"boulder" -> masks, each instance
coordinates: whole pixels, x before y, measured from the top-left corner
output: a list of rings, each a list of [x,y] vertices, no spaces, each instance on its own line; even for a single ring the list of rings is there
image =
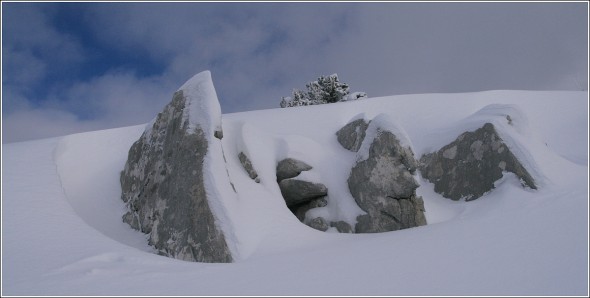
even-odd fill
[[[391,231],[425,225],[426,221],[424,214],[424,205],[421,197],[416,196],[417,183],[413,176],[417,165],[413,153],[409,147],[403,147],[397,136],[385,127],[392,126],[383,119],[374,120],[369,125],[370,135],[374,136],[373,140],[365,140],[359,152],[367,152],[366,159],[359,159],[352,169],[347,182],[351,193],[359,207],[367,213],[357,217],[355,228],[355,233],[367,233]]]
[[[220,140],[223,138],[223,131],[221,130],[215,130],[214,133],[214,137]]]
[[[328,230],[330,226],[329,225],[326,220],[322,217],[317,217],[307,222],[306,224],[311,227],[315,229],[320,231],[324,231]]]
[[[420,170],[423,177],[434,184],[434,191],[453,200],[465,199],[467,201],[476,199],[494,188],[494,183],[503,176],[504,171],[514,173],[524,185],[536,190],[536,186],[532,177],[510,150],[500,137],[491,123],[486,123],[480,128],[472,132],[465,132],[452,142],[436,152],[424,155],[420,160]]]
[[[299,175],[303,171],[307,171],[312,169],[312,167],[306,163],[302,161],[295,159],[291,158],[287,158],[282,160],[277,164],[276,173],[277,178],[277,182],[281,182],[282,180],[295,177]]]
[[[367,128],[369,124],[363,119],[358,119],[349,123],[343,127],[336,133],[338,142],[346,149],[354,152],[358,152],[365,137]]]
[[[289,208],[298,219],[302,222],[315,229],[322,231],[326,231],[330,227],[335,227],[339,233],[352,233],[352,227],[346,221],[329,222],[322,217],[319,217],[309,220],[306,216],[307,211],[314,208],[319,208],[327,206],[327,201],[326,197],[318,197],[320,198],[313,199],[307,202],[295,205],[289,206]]]
[[[324,184],[305,181],[291,178],[289,179],[285,179],[278,183],[283,197],[287,205],[287,206],[291,206],[308,202],[314,199],[325,196],[327,195],[328,191]]]
[[[325,231],[330,227],[324,218],[316,218],[309,221],[306,217],[307,211],[314,208],[323,207],[327,205],[326,197],[328,190],[325,184],[308,181],[304,178],[296,179],[294,178],[300,175],[302,171],[310,171],[313,167],[302,161],[291,158],[287,158],[280,161],[277,166],[277,179],[281,193],[287,206],[296,217],[303,223],[315,229]]]
[[[320,207],[324,207],[327,205],[327,201],[325,197],[318,197],[320,198],[313,199],[307,202],[306,202],[299,204],[289,206],[289,208],[292,212],[301,222],[305,222],[305,216],[307,211],[311,209]]]
[[[258,179],[258,174],[256,170],[254,169],[252,164],[250,160],[247,156],[247,155],[242,152],[241,151],[238,155],[239,160],[251,179],[252,179],[257,183],[261,182],[259,177]]]
[[[352,233],[352,227],[347,222],[343,221],[339,221],[335,222],[330,222],[330,226],[336,228],[338,232],[343,233]]]
[[[149,126],[130,149],[125,167],[121,174],[122,199],[126,204],[128,211],[123,217],[123,221],[144,233],[148,234],[148,241],[160,254],[183,260],[202,262],[231,262],[233,258],[219,221],[224,215],[214,211],[212,206],[220,204],[221,199],[217,192],[211,190],[212,185],[223,185],[230,188],[229,177],[213,177],[206,165],[224,165],[220,141],[216,138],[221,136],[221,113],[209,72],[203,72],[193,77],[175,93],[172,100]]]

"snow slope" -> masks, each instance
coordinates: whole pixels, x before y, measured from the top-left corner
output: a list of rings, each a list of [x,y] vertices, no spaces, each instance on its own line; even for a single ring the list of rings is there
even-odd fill
[[[239,194],[236,200],[226,205],[239,254],[236,264],[190,263],[155,255],[146,243],[145,236],[121,222],[124,207],[120,197],[119,174],[125,163],[130,146],[142,133],[145,125],[78,134],[57,138],[3,145],[2,178],[2,295],[588,295],[588,92],[487,91],[477,93],[404,95],[317,106],[256,111],[223,115],[223,145],[230,177]],[[513,175],[506,175],[492,192],[475,201],[454,202],[434,193],[432,185],[417,175],[420,186],[417,191],[425,200],[427,226],[379,234],[344,234],[319,232],[300,223],[284,205],[274,174],[276,162],[288,156],[302,159],[315,167],[305,178],[326,184],[329,190],[328,206],[311,211],[323,216],[353,221],[361,212],[347,190],[346,179],[357,156],[337,144],[335,132],[354,118],[373,119],[382,114],[394,120],[397,128],[404,132],[416,156],[436,150],[454,139],[465,130],[473,130],[488,122],[494,123],[513,152],[520,158],[539,184],[539,190],[523,189]],[[248,155],[261,178],[260,184],[252,182],[236,157],[241,150]]]

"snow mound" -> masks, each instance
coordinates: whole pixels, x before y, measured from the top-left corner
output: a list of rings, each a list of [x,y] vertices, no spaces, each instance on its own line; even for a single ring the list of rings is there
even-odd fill
[[[118,178],[131,145],[141,134],[143,127],[138,126],[79,134],[59,138],[3,145],[2,176],[2,295],[255,295],[450,295],[588,295],[588,92],[490,91],[475,93],[402,95],[307,107],[265,110],[221,115],[225,137],[216,144],[223,147],[227,164],[210,164],[215,177],[229,177],[237,192],[230,186],[220,187],[221,202],[233,230],[239,257],[234,264],[206,264],[185,262],[153,254],[145,244],[143,236],[119,221],[124,211]],[[416,191],[424,200],[428,226],[379,234],[344,234],[319,232],[300,223],[286,206],[276,183],[276,163],[282,158],[295,155],[313,166],[315,175],[328,189],[328,205],[310,212],[332,219],[343,219],[353,225],[359,211],[345,184],[357,154],[339,146],[335,133],[355,115],[370,120],[383,112],[405,136],[417,156],[437,150],[465,131],[476,129],[490,121],[519,157],[524,159],[528,171],[543,182],[536,191],[523,189],[510,173],[496,183],[496,189],[475,201],[457,202],[446,199],[434,192],[433,185],[416,176],[420,186]],[[246,152],[262,180],[258,184],[249,178],[237,157],[240,151]],[[206,73],[188,81],[209,89],[210,74]],[[200,118],[190,112],[187,116],[192,121]],[[214,98],[210,88],[206,98]],[[200,93],[190,97],[206,96]]]

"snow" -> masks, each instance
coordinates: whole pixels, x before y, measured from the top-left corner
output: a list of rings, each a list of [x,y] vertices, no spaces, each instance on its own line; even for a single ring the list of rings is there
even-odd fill
[[[146,238],[143,234],[129,228],[121,219],[127,210],[121,203],[121,191],[119,177],[120,171],[113,173],[111,168],[102,166],[104,164],[111,164],[122,170],[126,161],[126,155],[119,154],[119,146],[130,148],[133,142],[138,139],[141,133],[138,129],[144,126],[135,126],[127,128],[106,130],[72,135],[64,137],[58,141],[53,152],[53,158],[60,182],[67,200],[77,215],[88,225],[108,237],[125,244],[147,251],[155,251],[146,244]],[[102,186],[99,191],[91,193],[87,190],[94,188],[98,180]],[[87,174],[81,175],[81,171],[87,171]]]
[[[231,264],[210,264],[185,262],[153,254],[143,235],[120,222],[125,207],[120,198],[119,176],[131,145],[143,133],[144,125],[71,135],[65,137],[2,145],[2,295],[402,295],[588,295],[588,92],[558,91],[488,91],[474,93],[401,95],[323,105],[227,114],[222,116],[224,136],[222,140],[212,139],[220,154],[222,146],[227,164],[221,155],[211,156],[210,181],[220,200],[216,210],[228,217],[218,219],[224,230],[231,229],[230,241],[236,262]],[[433,185],[415,173],[420,186],[416,191],[425,201],[427,226],[380,234],[344,234],[319,232],[300,223],[283,203],[276,180],[276,162],[287,157],[300,159],[315,167],[302,178],[324,183],[328,189],[328,206],[311,211],[332,220],[339,219],[352,223],[361,211],[348,191],[346,181],[357,155],[339,146],[335,133],[348,122],[358,118],[389,123],[407,142],[417,156],[437,150],[467,130],[474,130],[487,122],[493,123],[501,136],[539,183],[539,190],[523,188],[515,176],[509,173],[496,183],[497,188],[472,202],[452,201],[435,194]],[[247,154],[261,179],[257,184],[249,177],[237,158],[239,151]],[[204,86],[210,99],[215,89],[209,89],[210,73],[198,74],[186,83]],[[191,107],[188,118],[202,117],[201,110]],[[209,116],[219,106],[209,105]]]
[[[367,128],[365,137],[358,152],[359,161],[366,160],[369,156],[369,150],[373,140],[381,133],[384,131],[388,131],[394,134],[400,143],[402,147],[411,149],[413,147],[411,142],[404,129],[392,118],[386,114],[382,113],[371,120]]]
[[[231,215],[237,212],[230,209],[237,204],[238,198],[226,167],[225,154],[221,142],[213,135],[217,131],[222,131],[222,116],[219,101],[212,80],[210,71],[204,71],[195,75],[178,89],[183,92],[186,105],[183,116],[183,121],[188,121],[187,132],[192,133],[198,127],[204,131],[209,146],[203,162],[203,178],[209,206],[212,211],[217,227],[222,230],[229,249],[234,259],[240,259],[240,254],[235,226],[240,224],[234,222],[235,217]]]
[[[221,109],[213,83],[210,71],[204,71],[195,75],[181,86],[177,91],[182,91],[185,98],[187,107],[185,110],[184,119],[188,119],[189,123],[188,128],[189,132],[194,131],[196,126],[200,126],[205,132],[207,137],[213,136],[214,132],[222,127],[221,120]]]

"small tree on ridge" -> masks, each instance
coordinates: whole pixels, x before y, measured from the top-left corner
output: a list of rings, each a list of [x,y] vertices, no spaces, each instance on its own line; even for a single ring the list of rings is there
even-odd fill
[[[366,93],[362,92],[356,92],[352,94],[349,94],[349,88],[348,84],[339,82],[337,74],[333,74],[328,76],[321,76],[315,81],[310,82],[306,84],[307,92],[305,92],[295,89],[293,91],[292,97],[282,97],[280,105],[283,108],[288,107],[312,105],[340,102],[343,101],[367,98]]]

